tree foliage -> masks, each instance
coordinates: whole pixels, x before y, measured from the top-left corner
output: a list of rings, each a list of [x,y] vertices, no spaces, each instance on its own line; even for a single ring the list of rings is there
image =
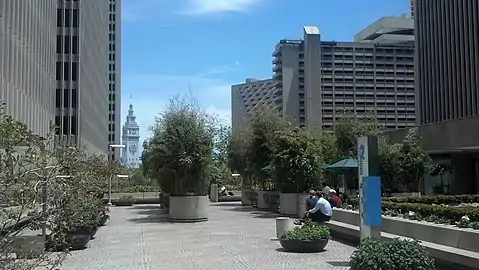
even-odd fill
[[[186,194],[204,195],[207,191],[208,169],[213,160],[214,139],[217,134],[217,119],[203,110],[193,98],[176,98],[171,99],[165,111],[157,118],[153,128],[153,136],[148,140],[142,160],[147,174],[158,181],[162,190],[173,195],[188,195]]]
[[[273,146],[274,154],[272,162],[274,173],[274,177],[277,186],[281,192],[298,193],[303,192],[314,187],[316,181],[320,175],[323,162],[321,155],[321,147],[317,136],[314,136],[308,132],[300,129],[280,131],[275,133],[275,140]]]

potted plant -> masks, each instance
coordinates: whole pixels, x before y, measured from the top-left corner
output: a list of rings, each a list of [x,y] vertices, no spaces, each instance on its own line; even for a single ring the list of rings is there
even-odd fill
[[[103,205],[100,205],[98,210],[100,215],[98,222],[98,225],[101,226],[105,226],[106,222],[108,221],[110,217],[109,212],[110,214],[110,209],[107,207]]]
[[[387,241],[376,239],[364,239],[361,243],[358,249],[353,252],[350,261],[351,270],[364,270],[377,269],[400,270],[413,270],[417,269],[426,270],[431,270],[435,269],[434,260],[426,251],[417,240],[412,240],[396,238],[391,241]]]
[[[49,236],[46,243],[46,248],[52,250],[59,251],[68,249],[75,250],[83,249],[94,236],[98,229],[98,222],[100,215],[98,211],[96,203],[89,199],[82,199],[77,201],[73,200],[66,204],[59,215],[55,217],[55,226],[52,232]]]
[[[306,221],[304,225],[300,227],[295,227],[295,228],[284,233],[280,238],[280,243],[283,248],[287,251],[292,252],[305,253],[309,253],[320,252],[324,250],[327,245],[330,238],[330,231],[328,227],[323,225],[318,225],[310,221]]]
[[[195,222],[208,220],[208,209],[209,203],[207,197],[209,184],[208,169],[213,159],[213,146],[215,135],[217,131],[216,119],[198,106],[192,100],[173,98],[165,110],[156,120],[153,131],[153,137],[147,142],[146,153],[142,162],[146,163],[154,179],[158,179],[161,190],[169,195],[169,217],[172,222]]]
[[[280,131],[275,133],[274,153],[273,162],[275,182],[280,191],[280,214],[297,216],[299,212],[299,206],[305,204],[300,202],[300,198],[304,200],[300,195],[313,186],[321,171],[321,166],[322,162],[320,156],[321,149],[314,136],[312,136],[306,131],[299,129]]]
[[[133,205],[135,201],[132,196],[123,196],[119,198],[118,201],[114,201],[113,204],[116,206],[131,206]]]

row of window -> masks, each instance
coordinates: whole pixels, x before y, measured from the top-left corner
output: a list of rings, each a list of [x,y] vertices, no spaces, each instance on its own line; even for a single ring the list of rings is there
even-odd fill
[[[66,115],[62,117],[60,116],[55,116],[55,126],[56,126],[55,130],[55,134],[58,135],[62,134],[65,135],[69,135],[69,134],[73,135],[77,135],[78,131],[78,127],[77,122],[78,121],[77,116],[70,116]],[[63,119],[63,121],[60,120]]]
[[[78,62],[72,62],[70,66],[70,62],[56,62],[56,80],[61,80],[68,81],[70,80],[76,82],[78,79],[78,74],[79,70],[78,66]]]
[[[68,9],[57,9],[57,27],[71,27],[78,28],[79,26],[79,13],[78,9],[72,9],[74,10]]]
[[[56,53],[77,54],[79,53],[79,41],[78,36],[74,35],[57,35],[56,44]]]

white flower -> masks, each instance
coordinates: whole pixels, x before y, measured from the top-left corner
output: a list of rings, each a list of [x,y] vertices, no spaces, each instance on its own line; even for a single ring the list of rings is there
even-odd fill
[[[469,217],[466,215],[464,216],[462,216],[460,220],[463,221],[470,221]]]
[[[408,214],[408,216],[414,216],[417,214],[415,212],[411,211],[409,211]]]

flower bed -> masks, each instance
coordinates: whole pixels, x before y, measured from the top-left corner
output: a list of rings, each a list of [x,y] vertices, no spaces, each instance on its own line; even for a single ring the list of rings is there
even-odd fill
[[[399,217],[415,220],[420,220],[437,223],[438,224],[452,224],[464,228],[479,229],[479,208],[474,201],[476,196],[461,195],[459,196],[436,196],[440,198],[431,198],[434,196],[423,196],[428,197],[423,200],[419,199],[423,197],[401,198],[393,197],[387,198],[383,198],[382,206],[383,214],[388,216]],[[349,199],[347,204],[343,208],[357,210],[360,203],[357,198]],[[426,204],[423,202],[444,202],[449,201],[452,199],[456,199],[457,205],[453,206],[444,204]],[[464,200],[459,201],[459,197]],[[465,202],[474,202],[472,203],[463,203]]]
[[[384,197],[381,199],[385,202],[406,203],[427,204],[431,205],[433,204],[440,205],[444,204],[449,205],[455,205],[463,203],[467,203],[471,204],[475,203],[479,203],[479,196],[477,195],[426,195],[428,196],[405,197]],[[348,204],[353,205],[359,205],[359,197],[352,197],[347,200]]]

